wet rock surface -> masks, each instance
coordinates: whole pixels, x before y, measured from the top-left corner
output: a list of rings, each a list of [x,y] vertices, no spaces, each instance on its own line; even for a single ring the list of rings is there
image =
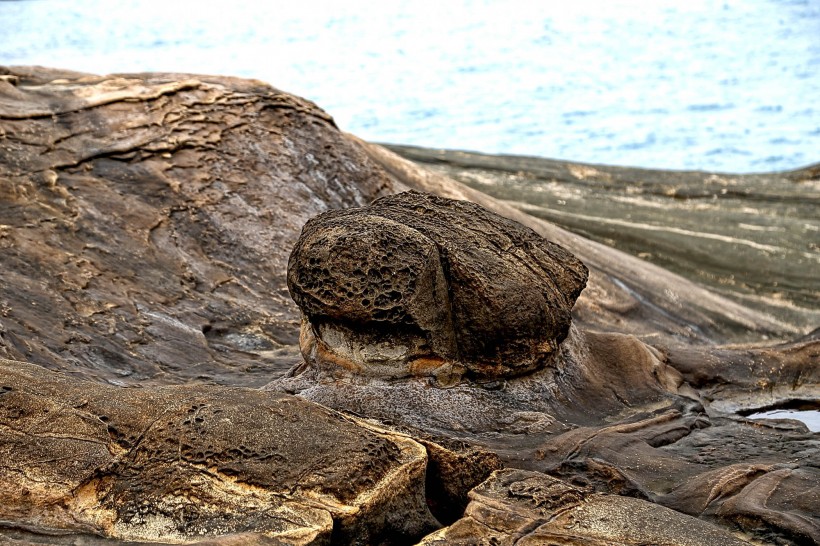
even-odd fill
[[[12,544],[361,544],[522,539],[534,543],[638,544],[627,533],[661,544],[812,544],[820,542],[818,437],[797,421],[746,419],[738,414],[792,403],[818,408],[820,343],[811,309],[726,298],[674,273],[563,229],[337,129],[328,115],[308,102],[252,80],[172,74],[93,76],[49,69],[16,67],[0,78],[0,358],[0,442],[0,540]],[[312,244],[307,267],[321,271],[321,281],[303,290],[304,323],[287,290],[288,259],[306,221],[331,209],[352,209],[319,217],[304,233],[335,244]],[[390,275],[379,317],[355,292],[374,288],[354,267],[399,264],[380,252],[398,243],[404,274]],[[323,339],[343,341],[354,333],[362,343],[321,366],[310,348]],[[556,162],[590,183],[622,170]],[[816,171],[781,176],[772,192],[816,184]],[[800,262],[788,291],[813,290]],[[696,178],[668,172],[668,183],[684,189]],[[521,161],[517,167],[540,177],[542,165]],[[735,177],[731,194],[741,197],[745,177]],[[346,254],[349,267],[321,266]],[[504,290],[527,285],[526,299]],[[559,528],[542,518],[549,513],[567,525]],[[578,259],[590,270],[584,286]],[[515,160],[497,157],[499,170]]]
[[[586,283],[587,268],[568,251],[540,237],[534,231],[469,202],[442,198],[418,192],[407,192],[379,199],[367,207],[325,213],[307,223],[289,261],[288,283],[292,296],[306,317],[303,351],[306,357],[330,362],[343,361],[356,372],[387,377],[436,374],[444,367],[452,375],[457,367],[472,377],[487,379],[521,374],[546,366],[569,331],[572,306]]]

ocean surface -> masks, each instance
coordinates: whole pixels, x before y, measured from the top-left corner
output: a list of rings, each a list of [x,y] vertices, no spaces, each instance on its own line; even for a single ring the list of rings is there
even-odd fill
[[[748,416],[751,419],[788,419],[797,420],[803,422],[811,432],[820,432],[820,410],[798,410],[782,409],[780,410],[775,410],[755,413]]]
[[[310,98],[332,114],[341,128],[373,141],[534,156],[617,165],[738,172],[762,172],[795,168],[820,161],[820,2],[814,0],[591,0],[526,2],[461,0],[251,2],[56,0],[0,1],[0,64],[37,64],[91,72],[174,71],[245,76],[264,80],[281,89]]]

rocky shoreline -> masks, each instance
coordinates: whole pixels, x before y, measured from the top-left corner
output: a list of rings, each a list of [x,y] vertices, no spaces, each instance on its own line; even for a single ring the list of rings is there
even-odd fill
[[[817,169],[762,178],[672,173],[378,146],[343,133],[320,107],[255,80],[178,74],[90,75],[37,67],[7,67],[0,71],[0,458],[0,538],[10,544],[666,544],[814,544],[820,541],[820,437],[795,420],[746,420],[738,412],[793,403],[820,404],[820,354],[812,248],[801,249],[791,231],[816,197]],[[770,251],[771,264],[714,249],[713,276],[760,265],[760,274],[733,294],[701,284],[706,266],[685,277],[626,252],[637,246],[627,227],[622,242],[603,228],[602,202],[622,203],[629,186],[645,199],[701,199],[730,187],[735,201],[723,208],[734,220],[743,200],[773,203],[767,222],[790,209],[782,251]],[[525,178],[575,196],[571,212],[529,214],[492,195],[502,181],[525,188]],[[662,243],[681,248],[664,256],[691,256],[698,237],[677,232]],[[780,259],[795,263],[783,273],[783,289],[762,285]]]

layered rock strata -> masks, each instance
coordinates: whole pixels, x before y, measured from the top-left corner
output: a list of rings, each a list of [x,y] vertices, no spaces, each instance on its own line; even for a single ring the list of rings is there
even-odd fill
[[[247,544],[263,543],[270,537],[284,544],[375,543],[405,542],[441,526],[428,509],[425,496],[426,448],[412,439],[339,414],[295,397],[249,389],[206,386],[173,386],[139,389],[126,389],[84,382],[30,364],[0,360],[0,501],[3,519],[27,530],[48,534],[82,533],[129,541],[188,543],[240,534]]]
[[[290,259],[288,279],[292,295],[303,312],[302,350],[307,363],[266,387],[296,394],[327,406],[444,436],[455,436],[499,454],[506,465],[549,473],[598,492],[634,496],[762,536],[777,535],[798,542],[817,539],[820,527],[807,502],[784,501],[789,494],[820,501],[809,483],[817,477],[817,450],[810,450],[798,466],[783,466],[788,454],[802,450],[802,430],[780,434],[779,456],[766,447],[772,438],[761,432],[755,434],[741,421],[710,416],[704,407],[713,395],[712,382],[722,376],[723,408],[753,388],[748,382],[803,369],[816,356],[816,343],[810,340],[776,348],[713,348],[677,342],[655,348],[633,336],[571,327],[569,313],[588,272],[573,256],[517,224],[506,221],[507,229],[527,233],[525,249],[497,243],[496,216],[472,204],[411,192],[380,199],[368,208],[326,213],[307,224]],[[526,346],[530,364],[501,367],[486,366],[486,353],[458,350],[458,310],[463,321],[478,320],[469,334],[501,345],[506,324],[521,318],[516,309],[531,321],[529,328],[517,328],[508,342],[514,347]],[[709,465],[701,446],[664,451],[664,447],[696,436],[755,446],[737,458],[724,454],[720,467]],[[472,540],[484,534],[472,523],[458,522],[435,540]],[[509,261],[528,275],[523,279],[495,274]],[[496,349],[500,362],[519,364],[502,345]],[[547,267],[529,249],[552,249]],[[359,300],[386,293],[393,295],[365,308]],[[708,484],[712,492],[704,499],[691,484]],[[568,311],[558,328],[551,307]],[[385,264],[384,275],[365,275],[378,263]],[[431,360],[435,356],[433,371],[414,364]],[[508,529],[501,536],[520,537],[522,530]],[[672,533],[658,543],[677,544]],[[479,253],[474,248],[503,250],[499,253]],[[522,514],[515,508],[509,517],[518,522]],[[463,226],[468,224],[470,237],[462,237]],[[792,396],[804,391],[792,384]],[[466,214],[453,218],[452,208]],[[471,297],[457,302],[465,290]],[[746,362],[743,375],[735,367]]]
[[[0,288],[0,357],[29,361],[90,378],[124,384],[163,384],[193,380],[258,387],[298,362],[299,312],[288,295],[285,279],[287,259],[305,221],[330,208],[361,206],[393,190],[389,177],[337,129],[331,117],[314,104],[259,82],[229,78],[165,74],[98,76],[38,68],[19,68],[12,79],[0,81],[0,261],[4,275]]]
[[[743,546],[749,543],[720,528],[673,511],[638,499],[590,493],[540,473],[517,470],[505,470],[494,473],[492,477],[471,492],[471,500],[463,518],[452,525],[425,538],[419,546],[471,546],[482,545],[505,546],[568,545],[603,546],[613,545],[636,546],[651,544],[655,546],[681,546],[693,544],[732,546]]]
[[[742,174],[656,170],[575,163],[544,158],[488,155],[479,153],[389,145],[390,149],[434,172],[440,173],[503,201],[534,218],[540,218],[683,275],[756,309],[759,314],[776,317],[796,332],[806,332],[820,325],[820,292],[816,272],[820,264],[820,248],[812,234],[820,229],[817,211],[820,201],[820,165],[816,164],[795,171]],[[592,260],[576,248],[570,246],[591,266]]]

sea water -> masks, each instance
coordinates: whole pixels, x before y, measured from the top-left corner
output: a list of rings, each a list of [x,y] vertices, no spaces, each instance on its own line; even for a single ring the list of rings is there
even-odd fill
[[[789,169],[820,161],[820,2],[813,0],[651,0],[501,1],[464,0],[211,2],[200,0],[117,2],[102,0],[0,2],[0,64],[37,64],[91,72],[176,71],[253,77],[313,100],[334,115],[340,127],[368,140],[499,153],[532,155],[587,162],[665,168],[745,172]]]

